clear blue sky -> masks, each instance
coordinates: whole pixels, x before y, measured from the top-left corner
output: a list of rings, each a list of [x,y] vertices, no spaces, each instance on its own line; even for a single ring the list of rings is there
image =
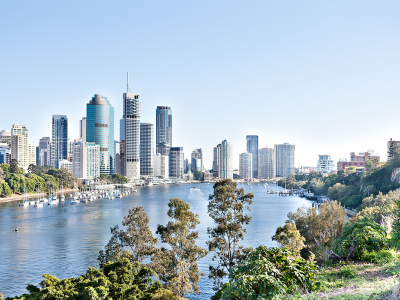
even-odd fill
[[[173,146],[183,146],[186,158],[194,148],[204,148],[206,168],[211,168],[213,147],[225,139],[233,144],[236,167],[239,153],[246,151],[245,134],[258,134],[261,146],[287,142],[296,144],[296,166],[316,166],[317,154],[330,153],[334,159],[349,157],[349,152],[374,149],[386,160],[386,143],[389,138],[400,140],[400,1],[213,1],[1,1],[0,6],[1,45],[0,66],[0,129],[10,129],[13,122],[28,125],[31,143],[37,145],[39,137],[51,135],[51,115],[66,114],[69,119],[69,137],[78,138],[79,119],[85,116],[86,104],[96,92],[106,96],[115,108],[115,138],[119,136],[119,120],[122,115],[122,94],[126,89],[126,71],[130,73],[131,91],[141,93],[142,107],[142,121],[155,122],[156,105],[170,105],[173,110]]]

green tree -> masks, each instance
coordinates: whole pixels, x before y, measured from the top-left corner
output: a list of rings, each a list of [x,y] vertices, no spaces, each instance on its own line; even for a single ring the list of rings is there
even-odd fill
[[[300,252],[305,246],[304,242],[305,238],[301,236],[300,232],[297,229],[295,224],[287,222],[282,228],[281,224],[277,229],[275,234],[272,238],[272,240],[276,241],[283,247],[288,248],[293,257],[300,257]]]
[[[245,193],[243,188],[237,189],[237,183],[229,179],[217,181],[214,185],[214,193],[209,196],[208,212],[216,225],[215,227],[209,227],[207,231],[211,239],[207,243],[210,251],[216,252],[212,260],[218,260],[218,266],[209,266],[210,272],[209,277],[214,279],[217,289],[221,286],[222,280],[229,272],[232,267],[244,259],[244,258],[253,248],[246,248],[242,245],[240,245],[240,241],[244,239],[244,234],[247,232],[243,225],[248,225],[252,218],[246,214],[245,210],[250,211],[250,207],[254,195],[251,193]]]
[[[74,277],[67,279],[60,280],[56,277],[48,274],[43,274],[43,280],[38,287],[33,285],[28,285],[27,289],[30,294],[24,294],[19,297],[7,298],[8,300],[15,299],[33,300],[42,299],[90,299],[94,300],[109,299],[146,300],[150,300],[158,291],[162,291],[162,286],[159,281],[153,282],[152,277],[156,274],[150,269],[142,266],[138,263],[132,263],[125,258],[118,261],[104,264],[99,270],[89,267],[87,273],[76,278]]]
[[[5,163],[1,164],[0,163],[0,167],[4,172],[8,173],[6,172],[10,172],[10,165]]]
[[[2,180],[6,177],[6,173],[1,167],[0,169],[0,180]]]
[[[203,181],[201,180],[203,180],[203,176],[204,176],[203,172],[199,171],[200,170],[195,170],[193,174],[195,180]]]
[[[268,248],[264,246],[260,246],[255,250],[241,263],[231,269],[230,276],[230,281],[216,294],[221,297],[213,297],[212,299],[228,298],[233,299],[278,299],[278,295],[285,296],[298,290],[309,291],[316,290],[319,286],[316,281],[315,274],[315,266],[312,261],[307,261],[301,258],[293,258],[287,248]]]
[[[111,229],[112,236],[104,251],[101,249],[98,259],[101,265],[107,262],[118,261],[120,258],[125,257],[129,258],[131,262],[136,262],[143,264],[144,260],[153,256],[154,256],[157,251],[156,247],[158,240],[154,238],[149,226],[149,219],[142,206],[137,207],[130,208],[128,215],[124,217],[122,224],[127,230],[119,230],[118,225]]]
[[[161,241],[170,245],[171,250],[163,249],[159,256],[159,261],[165,267],[166,274],[161,274],[161,278],[166,281],[168,288],[172,290],[178,296],[183,297],[185,293],[192,293],[190,292],[200,293],[198,286],[199,279],[198,260],[207,254],[206,250],[196,245],[195,242],[198,237],[198,232],[194,230],[199,223],[199,216],[190,211],[190,205],[182,200],[177,198],[172,198],[169,203],[168,216],[175,221],[168,222],[167,226],[158,225],[157,232],[161,237]]]
[[[391,158],[399,157],[400,155],[400,150],[397,144],[398,143],[392,142],[391,142],[389,147],[388,154],[388,160],[393,159]]]
[[[10,172],[16,174],[21,174],[21,169],[19,168],[19,164],[17,160],[16,159],[12,159],[10,165]]]

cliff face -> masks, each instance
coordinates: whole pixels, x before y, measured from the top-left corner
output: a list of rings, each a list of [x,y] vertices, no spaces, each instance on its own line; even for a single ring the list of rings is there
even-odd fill
[[[391,179],[392,182],[400,183],[400,168],[394,168],[392,172]]]

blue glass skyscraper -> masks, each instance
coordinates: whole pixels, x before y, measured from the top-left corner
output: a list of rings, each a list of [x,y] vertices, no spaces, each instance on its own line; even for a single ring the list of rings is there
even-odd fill
[[[52,139],[51,160],[52,166],[57,169],[59,168],[59,161],[67,159],[68,155],[68,119],[66,115],[53,115],[52,120]]]
[[[156,113],[156,152],[162,155],[169,155],[170,148],[172,147],[172,112],[171,107],[167,106],[157,106]]]
[[[100,146],[100,174],[104,174],[109,175],[114,174],[114,108],[106,98],[96,93],[87,106],[87,111],[86,115],[87,119],[86,130],[86,142],[92,142]]]

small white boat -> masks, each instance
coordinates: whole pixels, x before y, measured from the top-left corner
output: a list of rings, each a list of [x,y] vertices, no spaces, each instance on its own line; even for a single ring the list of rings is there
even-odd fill
[[[37,202],[35,203],[36,207],[43,207],[43,202]]]
[[[71,201],[71,205],[78,204],[79,204],[79,200],[75,199]]]

